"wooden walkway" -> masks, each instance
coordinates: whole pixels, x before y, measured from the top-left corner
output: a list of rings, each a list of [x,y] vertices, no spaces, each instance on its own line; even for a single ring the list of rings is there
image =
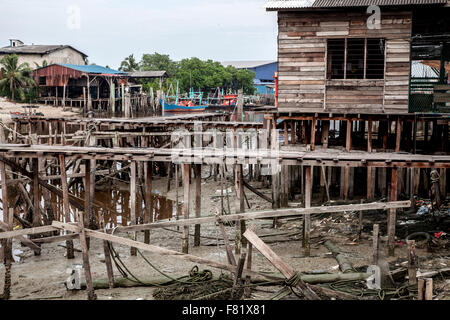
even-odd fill
[[[337,151],[333,152],[309,151],[289,151],[264,149],[260,150],[230,149],[216,149],[212,148],[194,149],[133,148],[111,148],[39,145],[5,144],[0,144],[0,151],[7,157],[32,158],[53,158],[63,155],[68,159],[85,159],[127,161],[150,161],[173,162],[188,164],[258,164],[269,165],[273,164],[288,165],[322,166],[341,167],[370,167],[413,168],[450,168],[450,155],[417,155],[405,153],[376,153],[357,151],[347,152]]]

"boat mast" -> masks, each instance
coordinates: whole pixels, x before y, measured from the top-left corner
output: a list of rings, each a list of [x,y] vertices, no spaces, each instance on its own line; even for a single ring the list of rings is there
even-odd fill
[[[175,105],[178,105],[179,91],[179,80],[177,80],[176,94],[176,98]]]

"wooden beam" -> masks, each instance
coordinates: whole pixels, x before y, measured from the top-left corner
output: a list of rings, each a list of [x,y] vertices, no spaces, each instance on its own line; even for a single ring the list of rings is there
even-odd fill
[[[310,256],[310,240],[311,218],[311,214],[304,214],[303,233],[303,242],[304,252],[305,256]],[[312,170],[313,170],[311,166],[307,166],[305,169],[305,208],[307,209],[311,207],[312,184]]]
[[[388,252],[389,256],[395,256],[395,241],[396,219],[396,209],[390,208],[388,215],[388,242]],[[391,182],[390,193],[390,201],[397,201],[398,168],[392,168]]]
[[[244,214],[236,214],[221,216],[221,221],[228,222],[238,220],[248,220],[269,218],[278,217],[283,217],[300,216],[306,214],[335,213],[341,212],[365,210],[387,210],[391,208],[409,208],[411,205],[411,201],[384,202],[378,202],[362,204],[348,205],[330,206],[312,207],[308,209],[305,208],[291,209],[269,210],[253,212],[249,212]],[[207,223],[215,223],[217,218],[213,216],[196,219],[184,219],[175,221],[161,222],[131,226],[116,227],[114,233],[139,231],[178,226],[186,226]],[[19,230],[0,233],[0,239],[4,239],[16,237],[23,235],[45,233],[58,230],[55,226],[44,226],[37,228],[30,228]],[[108,229],[107,232],[112,232],[113,229]]]
[[[41,253],[41,248],[32,241],[31,240],[26,238],[23,236],[17,236],[18,240],[24,245],[30,248],[31,249],[38,255]],[[3,231],[7,231],[9,230],[9,226],[5,223],[1,221],[0,222],[0,230]]]
[[[59,159],[61,175],[61,179],[62,185],[61,184],[63,195],[63,206],[64,218],[67,223],[71,222],[71,217],[69,203],[68,188],[66,172],[65,163],[65,159],[64,155],[59,155]],[[72,240],[66,240],[67,255],[66,255],[67,259],[74,259],[74,249]],[[35,173],[35,177],[38,177],[37,173]]]
[[[146,173],[145,182],[145,204],[146,208],[144,219],[144,224],[149,224],[147,223],[153,222],[153,211],[152,190],[152,186],[153,166],[153,162],[148,161],[150,162],[146,162],[146,166],[145,175]],[[144,231],[144,243],[150,244],[150,234],[149,230],[145,230],[147,231]]]
[[[244,234],[244,236],[268,261],[282,273],[285,278],[289,280],[289,279],[293,278],[296,274],[292,268],[288,265],[268,246],[252,231],[248,229]],[[302,280],[298,278],[298,283],[296,286],[308,300],[320,300],[320,297]]]
[[[136,162],[131,160],[130,169],[130,214],[131,226],[136,225],[136,208],[137,204],[136,201]],[[137,256],[137,249],[131,246],[130,251],[131,256]],[[132,235],[132,239],[136,241],[136,234],[135,231]]]
[[[195,198],[195,217],[200,219],[201,215],[201,172],[202,166],[201,164],[197,164],[194,166],[195,174],[196,191]],[[195,225],[194,238],[194,246],[200,246],[200,241],[201,227],[200,223]]]
[[[79,210],[78,215],[78,227],[80,231],[79,234],[80,243],[82,251],[83,266],[85,273],[86,282],[88,294],[88,300],[96,300],[97,297],[94,291],[92,280],[92,276],[90,268],[89,256],[87,244],[86,239],[86,234],[84,226],[83,218],[81,213]]]
[[[214,261],[188,254],[184,254],[179,252],[132,240],[127,238],[124,238],[101,232],[88,229],[85,229],[86,235],[90,237],[108,241],[122,245],[133,247],[135,247],[141,250],[166,256],[171,256],[175,258],[196,263],[203,264],[216,268],[229,271],[235,274],[236,270],[235,266],[219,263]],[[52,226],[59,229],[80,233],[80,229],[78,226],[54,221]],[[252,276],[262,277],[269,280],[280,279],[277,277],[273,277],[260,273],[252,271],[244,270],[243,274]]]
[[[183,205],[183,215],[185,220],[189,220],[190,208],[190,168],[191,170],[190,164],[184,164],[184,176],[183,183],[184,191],[183,198],[184,196]],[[189,226],[185,225],[183,229],[183,231],[182,252],[186,254],[188,253],[189,243]]]

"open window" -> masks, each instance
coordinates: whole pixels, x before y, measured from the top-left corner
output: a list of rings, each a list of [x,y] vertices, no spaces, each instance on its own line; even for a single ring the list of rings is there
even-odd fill
[[[327,70],[327,79],[384,79],[384,71],[385,57],[384,53],[385,47],[385,40],[378,38],[374,39],[356,38],[348,38],[344,39],[329,39],[327,43],[327,53],[328,57]]]

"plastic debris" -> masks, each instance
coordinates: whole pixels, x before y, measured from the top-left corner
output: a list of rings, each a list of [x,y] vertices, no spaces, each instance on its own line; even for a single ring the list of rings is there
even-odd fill
[[[429,209],[426,205],[422,205],[417,212],[417,215],[422,215],[427,214],[429,213]]]

